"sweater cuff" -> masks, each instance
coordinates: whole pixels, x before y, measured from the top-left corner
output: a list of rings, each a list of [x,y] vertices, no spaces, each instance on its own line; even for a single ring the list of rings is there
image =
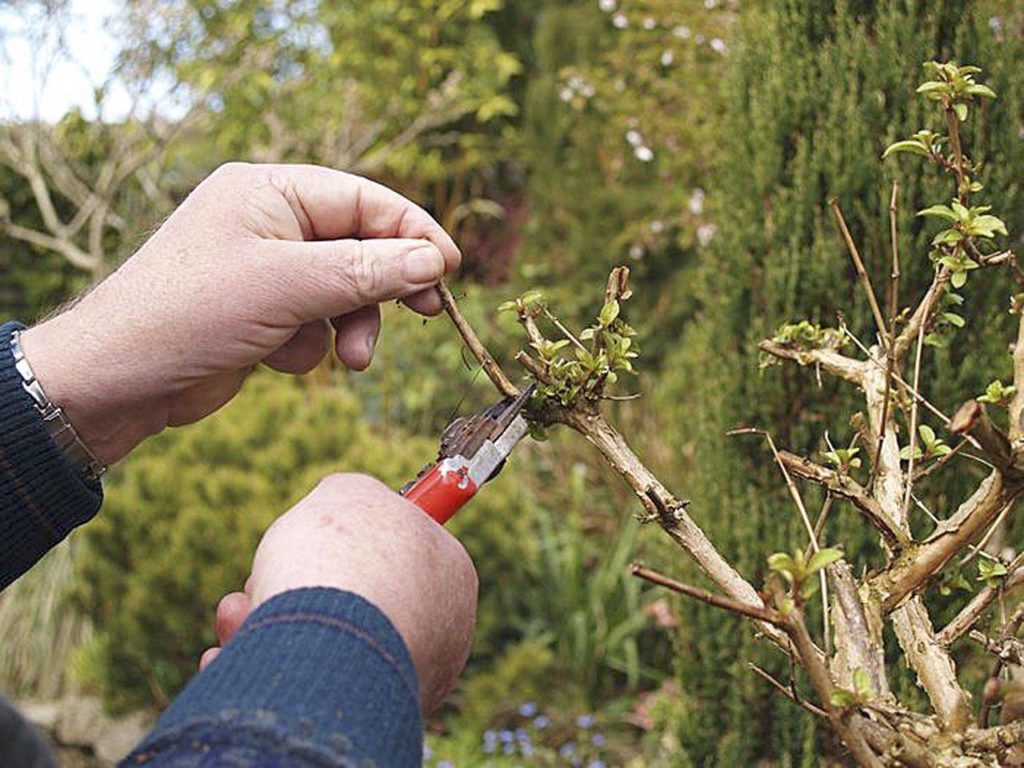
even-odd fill
[[[256,609],[208,668],[196,675],[159,721],[155,729],[123,764],[129,766],[207,765],[199,756],[206,755],[217,765],[417,766],[421,765],[423,736],[417,679],[411,658],[399,633],[381,611],[360,596],[336,589],[308,588],[277,595]]]
[[[5,587],[29,568],[76,527],[91,519],[102,504],[102,488],[99,481],[86,480],[73,468],[49,434],[31,396],[26,392],[15,366],[11,345],[11,335],[25,327],[13,321],[0,326],[0,475],[0,590]]]

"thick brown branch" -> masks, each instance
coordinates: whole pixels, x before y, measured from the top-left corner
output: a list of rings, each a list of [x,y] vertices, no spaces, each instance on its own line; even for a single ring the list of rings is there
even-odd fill
[[[866,741],[861,726],[863,719],[861,715],[837,707],[831,703],[831,697],[834,686],[826,666],[818,654],[809,634],[799,609],[794,609],[786,618],[785,628],[833,727],[859,765],[871,768],[882,768],[882,763]]]
[[[985,455],[992,465],[1009,477],[1020,476],[1020,472],[1014,469],[1014,460],[1012,448],[1008,438],[988,417],[985,406],[973,399],[963,404],[954,415],[949,424],[950,431],[957,434],[968,434],[975,438]]]
[[[957,681],[955,665],[946,650],[936,640],[933,626],[921,598],[915,595],[893,612],[892,621],[893,628],[908,663],[917,675],[919,685],[927,694],[934,710],[946,728],[960,732],[969,725],[971,717],[969,697]]]
[[[1014,395],[1009,405],[1009,437],[1015,443],[1024,437],[1024,397],[1024,310],[1022,310],[1019,317],[1017,338],[1013,348],[1013,383],[1016,388]]]
[[[872,577],[869,582],[870,589],[880,600],[884,611],[889,612],[939,572],[950,559],[982,533],[996,517],[1020,492],[1021,485],[1008,485],[999,472],[993,472],[982,483],[972,496],[962,504],[956,513],[944,521],[925,542],[907,549],[885,570]]]
[[[859,594],[850,564],[841,559],[827,568],[836,598],[837,609],[833,613],[837,652],[836,661],[832,668],[841,684],[852,686],[852,673],[859,668],[864,669],[868,674],[872,689],[877,695],[884,697],[890,694],[884,662],[884,652],[881,634],[881,623],[876,615],[876,632],[872,627]]]
[[[810,460],[782,450],[779,457],[784,466],[794,475],[816,483],[826,488],[836,495],[849,500],[870,522],[894,549],[899,550],[910,543],[910,536],[900,529],[875,499],[860,485],[848,477],[814,463]]]
[[[827,348],[805,349],[789,346],[770,340],[763,340],[758,347],[765,352],[781,359],[791,360],[805,366],[812,365],[819,365],[830,374],[859,385],[863,382],[864,372],[864,363]]]

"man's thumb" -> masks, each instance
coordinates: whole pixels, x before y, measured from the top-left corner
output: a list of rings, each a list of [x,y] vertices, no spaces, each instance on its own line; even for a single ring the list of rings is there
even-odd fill
[[[332,241],[279,241],[268,243],[274,261],[273,270],[287,279],[279,281],[286,291],[285,305],[304,322],[346,314],[362,307],[408,296],[436,284],[445,274],[446,262],[440,251],[430,241],[415,239],[348,239]]]

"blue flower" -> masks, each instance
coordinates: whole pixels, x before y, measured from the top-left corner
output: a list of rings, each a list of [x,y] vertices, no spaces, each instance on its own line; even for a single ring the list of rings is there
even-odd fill
[[[577,726],[582,729],[589,729],[595,725],[596,721],[593,715],[588,714],[584,714],[577,717],[575,722]]]
[[[518,728],[515,732],[515,736],[518,742],[522,744],[530,742],[530,737],[526,730],[522,728]]]
[[[587,768],[606,768],[605,763],[599,759],[595,759],[589,763]]]
[[[487,730],[483,735],[483,749],[486,754],[492,754],[495,750],[497,746],[498,738],[497,732],[493,730]]]
[[[550,718],[545,715],[540,715],[533,720],[533,725],[538,729],[543,729],[547,727],[550,723]]]
[[[525,703],[520,706],[518,711],[521,716],[525,718],[531,718],[537,713],[538,709],[537,704],[531,701]]]
[[[502,743],[507,744],[512,743],[514,739],[514,735],[512,731],[507,729],[503,729],[499,734],[499,737]]]
[[[447,760],[443,760],[437,763],[437,768],[455,768],[455,764],[452,762]]]
[[[592,745],[599,747],[603,747],[607,745],[607,739],[601,732],[597,732],[592,735],[591,740]]]
[[[422,757],[424,761],[429,760],[433,755],[433,751],[431,747],[424,743],[423,748],[423,753]]]
[[[574,742],[566,742],[560,747],[559,751],[559,755],[564,758],[568,758],[572,756],[575,752],[576,746]]]

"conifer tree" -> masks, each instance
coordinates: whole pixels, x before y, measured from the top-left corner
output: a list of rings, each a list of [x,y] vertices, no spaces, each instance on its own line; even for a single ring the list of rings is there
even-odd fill
[[[856,411],[850,393],[830,382],[819,388],[806,372],[782,368],[760,371],[757,341],[772,336],[780,318],[837,324],[836,310],[845,309],[850,330],[870,345],[871,316],[827,202],[837,198],[881,296],[888,281],[888,210],[893,177],[900,180],[900,242],[903,253],[923,254],[931,233],[913,213],[942,194],[920,164],[879,160],[887,144],[928,126],[928,107],[914,93],[920,61],[951,59],[985,64],[987,82],[1000,93],[998,108],[988,107],[967,139],[970,156],[984,158],[986,192],[1018,220],[1007,222],[1011,232],[1022,230],[1020,179],[1023,168],[1018,125],[1023,88],[1011,69],[1021,50],[1012,18],[990,15],[982,3],[825,0],[799,3],[775,0],[747,18],[729,82],[729,104],[719,129],[725,157],[715,198],[719,235],[711,254],[696,271],[697,295],[708,297],[667,366],[660,399],[664,423],[686,425],[674,439],[679,454],[695,456],[686,474],[695,517],[755,584],[764,576],[764,551],[789,548],[800,539],[800,524],[763,442],[725,436],[732,427],[747,423],[771,429],[775,438],[805,455],[821,456],[827,431],[835,446],[849,445],[855,431],[837,415]],[[691,714],[677,734],[696,764],[745,765],[767,757],[782,758],[785,764],[812,764],[822,745],[808,730],[814,726],[799,710],[776,697],[739,661],[757,653],[754,640],[737,650],[734,619],[690,603],[688,653],[680,655],[679,680],[691,701]],[[933,370],[923,374],[936,401],[956,402],[957,392],[985,390],[982,376],[1011,370],[1005,340],[1013,337],[1012,317],[988,308],[944,341]],[[841,541],[852,560],[872,535],[837,503],[829,523],[829,541]],[[923,259],[904,263],[901,287],[905,305],[921,297],[932,276],[932,265]],[[1004,307],[1010,277],[999,277],[964,291],[969,306]],[[910,675],[893,685],[898,696],[915,688]],[[962,483],[955,478],[934,493],[955,493]],[[778,665],[778,654],[761,651],[763,662]],[[978,479],[965,467],[962,486]]]

